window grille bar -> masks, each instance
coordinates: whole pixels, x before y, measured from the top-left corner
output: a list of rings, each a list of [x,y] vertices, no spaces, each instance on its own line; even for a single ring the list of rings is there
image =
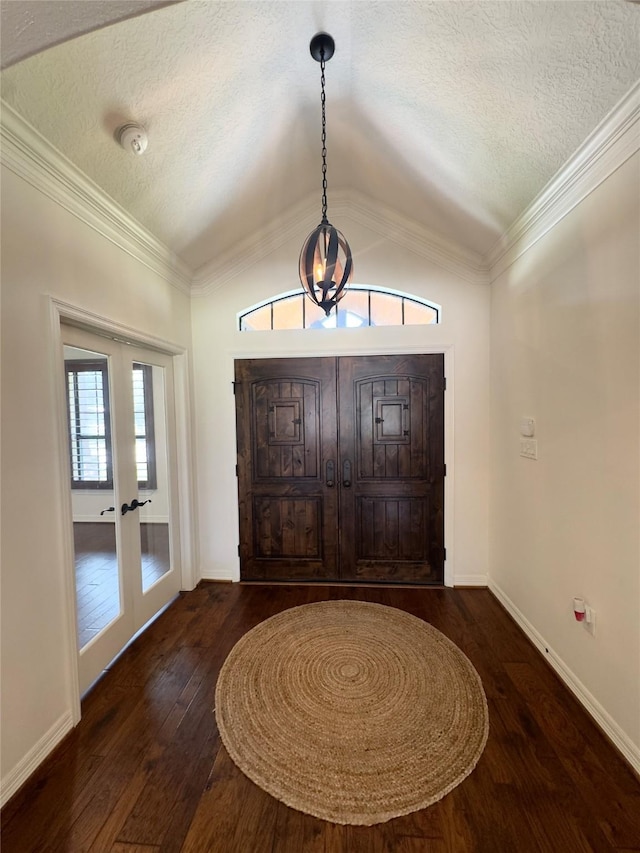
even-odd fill
[[[353,292],[366,292],[366,306],[361,315],[355,314],[356,319],[361,322],[353,324],[349,322],[351,312],[344,303],[336,306],[336,313],[331,324],[342,328],[342,318],[345,327],[349,325],[366,325],[370,327],[374,325],[372,315],[372,294],[381,293],[400,301],[400,325],[407,325],[409,303],[426,312],[425,316],[429,318],[423,325],[437,324],[440,320],[440,306],[430,304],[420,299],[376,287],[352,287]],[[253,314],[268,309],[270,321],[269,325],[272,330],[278,330],[275,308],[276,303],[287,301],[293,303],[296,298],[302,300],[302,317],[301,326],[286,326],[286,328],[299,328],[306,329],[324,325],[324,318],[315,321],[307,315],[307,301],[304,294],[285,294],[240,315],[239,320],[239,327],[241,331],[249,331],[253,329],[250,319]],[[410,325],[422,322],[414,317],[413,323],[409,320]],[[386,324],[383,320],[380,325]]]

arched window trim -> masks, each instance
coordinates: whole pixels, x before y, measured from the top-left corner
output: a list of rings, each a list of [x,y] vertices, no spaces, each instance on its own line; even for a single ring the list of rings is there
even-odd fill
[[[409,293],[392,288],[380,286],[363,284],[353,284],[349,286],[349,290],[374,292],[406,299],[434,310],[437,317],[435,324],[440,324],[442,320],[442,305]],[[297,295],[305,296],[298,287],[263,300],[237,313],[237,329],[242,331],[242,320],[250,314],[259,309]]]

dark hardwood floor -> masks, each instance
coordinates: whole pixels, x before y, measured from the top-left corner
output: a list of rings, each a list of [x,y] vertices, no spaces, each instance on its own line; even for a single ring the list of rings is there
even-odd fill
[[[488,590],[417,589],[203,584],[194,591],[183,595],[127,649],[83,702],[83,720],[8,804],[2,812],[2,853],[61,853],[68,850],[101,853],[218,853],[436,853],[556,851],[566,853],[640,850],[640,782]],[[482,676],[488,700],[491,726],[488,744],[475,771],[449,795],[426,810],[373,827],[346,827],[333,825],[292,810],[260,790],[237,770],[220,743],[213,708],[216,677],[227,654],[242,634],[262,620],[286,608],[313,601],[338,598],[361,599],[399,607],[434,624],[466,653]]]
[[[73,522],[74,538],[77,612],[78,616],[78,647],[82,648],[111,622],[120,613],[120,597],[115,525],[110,523]],[[145,591],[170,569],[168,524],[159,523],[151,524],[142,523],[140,527],[142,584]]]

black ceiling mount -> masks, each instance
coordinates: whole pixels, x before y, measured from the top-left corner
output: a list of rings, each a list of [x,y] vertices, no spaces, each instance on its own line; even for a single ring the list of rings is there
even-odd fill
[[[312,57],[318,62],[330,60],[334,53],[335,49],[335,43],[332,36],[325,32],[318,32],[312,39],[310,43],[310,52]]]

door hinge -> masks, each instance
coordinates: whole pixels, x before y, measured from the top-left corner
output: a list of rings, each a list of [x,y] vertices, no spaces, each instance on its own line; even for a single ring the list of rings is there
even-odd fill
[[[445,562],[447,558],[446,549],[445,547],[443,550],[443,559]]]
[[[236,477],[239,477],[239,467],[236,463],[235,469],[235,473]]]
[[[447,385],[447,380],[445,376],[443,379],[443,391],[446,391]]]
[[[237,549],[237,553],[240,558],[240,544],[238,544]]]
[[[232,381],[232,385],[234,396],[237,392],[237,385],[239,384],[236,380]]]
[[[443,467],[443,476],[445,476],[446,478],[447,472],[447,467],[446,462]]]

